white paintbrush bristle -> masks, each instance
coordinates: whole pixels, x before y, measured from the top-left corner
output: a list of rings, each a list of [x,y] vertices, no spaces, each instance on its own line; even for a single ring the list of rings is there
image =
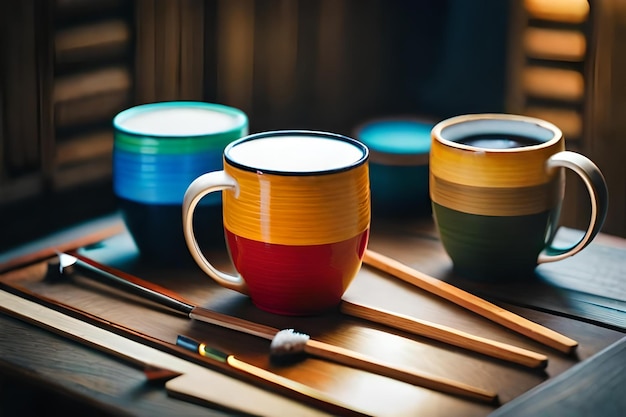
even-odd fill
[[[293,329],[286,329],[278,332],[273,339],[270,346],[271,355],[274,357],[281,358],[288,356],[299,355],[303,353],[307,342],[311,338],[307,334],[298,332]]]

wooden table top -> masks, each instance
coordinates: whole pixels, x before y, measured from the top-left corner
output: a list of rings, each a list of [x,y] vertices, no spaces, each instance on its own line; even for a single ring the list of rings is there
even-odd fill
[[[279,328],[295,328],[317,339],[357,351],[381,360],[497,392],[502,405],[486,404],[427,389],[312,357],[290,366],[277,366],[269,361],[268,341],[194,321],[119,290],[78,277],[57,284],[45,280],[49,258],[32,256],[36,253],[47,255],[45,248],[62,245],[63,236],[0,257],[0,270],[12,267],[0,275],[2,289],[60,302],[95,318],[171,344],[180,333],[205,341],[250,363],[323,391],[355,408],[377,416],[477,416],[519,414],[518,402],[525,401],[527,396],[549,388],[611,348],[610,358],[624,368],[623,340],[626,330],[626,301],[621,296],[626,240],[602,235],[589,248],[570,260],[539,268],[533,282],[490,284],[467,282],[456,276],[440,243],[430,217],[396,220],[374,219],[369,247],[419,270],[480,295],[513,312],[577,340],[580,344],[575,355],[562,354],[380,271],[364,265],[344,298],[436,323],[545,354],[550,362],[544,371],[530,369],[336,312],[314,317],[283,317],[258,310],[246,296],[221,288],[194,266],[160,267],[142,260],[115,216],[94,228],[123,231],[97,244],[82,248],[80,253],[174,291],[203,307]],[[168,397],[163,387],[146,384],[142,372],[96,350],[69,341],[7,315],[0,315],[3,336],[0,342],[0,373],[5,381],[14,378],[30,386],[53,387],[50,398],[66,407],[76,402],[101,415],[125,413],[132,415],[206,415],[208,409],[216,414],[229,413],[217,407],[202,406]],[[605,390],[619,416],[626,406],[623,396],[613,394],[610,381]],[[219,247],[207,255],[223,268],[230,268],[226,252]],[[13,410],[25,407],[19,395],[12,398]],[[29,266],[16,267],[15,259],[29,260]],[[70,236],[72,241],[86,231],[82,228]]]

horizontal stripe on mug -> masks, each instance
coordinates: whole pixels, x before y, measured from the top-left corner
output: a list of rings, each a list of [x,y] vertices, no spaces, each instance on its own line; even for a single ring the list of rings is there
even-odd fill
[[[113,184],[113,191],[116,196],[140,203],[153,204],[173,204],[182,205],[185,191],[187,186],[193,181],[193,177],[185,181],[175,181],[171,182],[163,181],[130,181],[126,180],[122,181],[114,177]],[[199,204],[216,205],[220,205],[222,200],[220,193],[213,193],[202,198]]]
[[[366,164],[347,171],[331,174],[294,176],[257,173],[241,170],[226,163],[225,171],[239,182],[239,192],[236,197],[234,190],[225,190],[223,194],[225,227],[233,233],[248,239],[275,244],[300,245],[325,244],[349,239],[369,228],[370,220],[370,204],[368,168]]]
[[[186,166],[199,166],[206,167],[208,163],[218,162],[210,166],[220,170],[222,166],[223,151],[223,147],[208,150],[200,152],[190,153],[168,154],[155,154],[151,153],[147,154],[128,152],[115,147],[113,154],[113,160],[115,163],[122,164],[129,166],[140,166],[147,165],[162,166],[160,165],[169,166],[183,165]]]
[[[505,149],[495,149],[476,151],[456,148],[433,140],[430,157],[430,169],[436,177],[453,183],[477,187],[521,187],[541,185],[551,180],[554,173],[545,169],[545,163],[552,155],[564,149],[564,140],[559,141],[545,147],[521,150]]]
[[[119,132],[115,133],[115,142],[114,147],[125,152],[140,154],[173,155],[186,154],[191,154],[215,150],[216,151],[222,151],[228,143],[241,137],[248,133],[244,128],[243,130],[227,134],[223,134],[218,138],[209,137],[193,138],[156,138],[150,137],[138,138],[124,134]]]
[[[516,216],[540,213],[556,207],[562,199],[564,191],[565,182],[563,172],[552,180],[544,184],[528,187],[512,187],[508,188],[494,187],[476,187],[453,183],[446,181],[431,174],[430,179],[430,192],[432,201],[447,208],[466,213],[490,216]]]
[[[170,165],[144,165],[130,166],[113,161],[113,169],[118,173],[121,178],[126,178],[130,177],[135,178],[162,178],[166,179],[173,178],[186,178],[191,176],[195,178],[204,173],[221,169],[221,160],[212,162],[208,161],[206,164],[196,166],[179,163],[178,167]]]
[[[367,245],[369,231],[367,230],[347,240],[318,245],[274,245],[244,238],[235,235],[226,229],[225,234],[235,267],[245,279],[251,296],[256,305],[266,310],[279,314],[302,315],[317,314],[335,306],[341,301],[341,297],[353,280],[360,268],[362,256]]]

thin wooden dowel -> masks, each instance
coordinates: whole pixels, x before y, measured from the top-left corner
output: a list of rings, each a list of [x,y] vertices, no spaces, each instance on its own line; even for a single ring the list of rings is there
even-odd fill
[[[499,402],[497,394],[486,390],[456,381],[424,373],[387,363],[379,360],[373,361],[365,355],[337,346],[311,339],[305,345],[305,352],[312,355],[385,376],[418,386],[486,403],[495,404]]]
[[[279,410],[286,415],[306,415],[310,417],[324,415],[354,415],[351,411],[332,406],[326,407],[319,401],[308,402],[297,396],[284,397],[274,389],[275,384],[264,384],[260,381],[253,384],[232,375],[221,372],[219,367],[212,368],[190,361],[187,357],[171,354],[162,348],[168,343],[152,338],[152,342],[158,341],[156,348],[154,343],[147,344],[129,338],[127,332],[139,334],[126,327],[109,322],[117,330],[113,331],[84,320],[86,312],[76,309],[69,316],[63,304],[55,305],[54,309],[0,289],[0,311],[69,339],[117,358],[134,367],[143,369],[148,381],[155,383],[161,381],[165,382],[168,395],[191,402],[217,405],[238,415],[270,415]],[[254,398],[255,401],[241,401],[241,398]],[[208,389],[198,389],[198,386],[209,387]]]
[[[547,366],[548,356],[515,346],[464,332],[445,326],[378,308],[367,306],[363,304],[344,300],[341,305],[341,311],[345,314],[364,319],[435,340],[509,362],[532,368],[543,369]]]
[[[450,394],[457,395],[482,402],[493,403],[497,402],[497,394],[444,378],[425,374],[418,371],[394,365],[355,351],[309,338],[304,346],[304,350],[307,354],[332,361],[336,363],[374,373],[404,382]],[[191,318],[215,325],[271,340],[280,331],[269,326],[262,325],[234,317],[230,317],[196,306],[190,315]]]
[[[579,343],[561,334],[515,314],[472,294],[447,283],[416,270],[398,261],[371,250],[367,249],[364,255],[363,262],[382,271],[386,272],[404,281],[443,298],[536,341],[568,354],[574,352]]]
[[[185,302],[180,295],[130,274],[125,273],[114,268],[103,265],[91,259],[73,252],[65,255],[75,258],[74,266],[87,273],[85,277],[93,278],[102,282],[124,287],[133,293],[184,313],[191,319],[271,340],[275,337],[279,330],[275,328],[240,318],[227,315]],[[440,377],[423,374],[419,372],[381,362],[378,358],[374,358],[348,349],[308,338],[303,350],[308,354],[331,360],[337,363],[353,367],[416,385],[489,403],[497,402],[497,394],[464,384]]]

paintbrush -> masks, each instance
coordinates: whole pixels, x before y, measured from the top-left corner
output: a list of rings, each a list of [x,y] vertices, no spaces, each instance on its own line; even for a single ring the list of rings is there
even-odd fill
[[[134,276],[96,262],[75,252],[59,254],[59,273],[63,275],[68,273],[69,268],[78,268],[87,273],[89,277],[108,284],[114,284],[141,296],[185,314],[189,318],[263,338],[273,342],[270,352],[272,359],[283,362],[299,356],[304,353],[333,361],[337,363],[375,373],[415,385],[487,403],[498,403],[497,394],[459,382],[419,372],[375,359],[351,350],[312,339],[308,335],[289,329],[283,330],[237,318],[203,308],[185,300],[179,295]]]
[[[358,415],[362,416],[369,415],[364,412],[352,408],[330,396],[324,392],[309,386],[274,373],[241,360],[232,355],[215,348],[184,335],[177,335],[176,345],[184,348],[190,351],[195,352],[208,359],[226,364],[232,368],[297,393],[338,408],[342,415]]]
[[[295,396],[286,397],[275,393],[264,384],[251,385],[247,382],[170,353],[164,347],[172,344],[151,338],[153,343],[146,344],[129,338],[129,334],[136,335],[135,331],[117,324],[114,332],[85,321],[82,315],[67,314],[66,306],[61,303],[55,305],[53,309],[25,298],[0,289],[0,312],[8,314],[16,318],[105,353],[143,371],[146,377],[146,382],[153,384],[164,382],[168,395],[187,401],[212,407],[217,406],[239,415],[274,415],[278,409],[286,415],[315,417],[339,414],[336,407],[312,401],[306,401]],[[240,398],[247,398],[251,401],[241,401]],[[213,368],[221,369],[219,365]]]
[[[485,300],[445,282],[413,269],[398,261],[371,250],[367,249],[364,254],[363,263],[388,273],[395,277],[463,307],[527,337],[565,353],[573,353],[579,345],[576,341],[554,331],[504,309]]]

